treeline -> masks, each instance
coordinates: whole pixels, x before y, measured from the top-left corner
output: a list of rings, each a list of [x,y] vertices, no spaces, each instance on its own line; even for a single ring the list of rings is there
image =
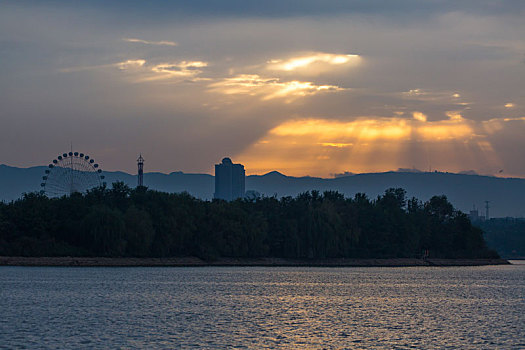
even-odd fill
[[[488,246],[494,249],[503,257],[509,259],[525,259],[525,218],[494,218],[489,220],[475,223],[475,225],[480,227],[484,232],[484,236]]]
[[[344,257],[365,258],[421,257],[426,251],[430,257],[457,258],[478,258],[497,257],[496,253],[487,248],[480,229],[472,226],[466,215],[454,209],[445,196],[436,196],[423,203],[414,198],[407,200],[404,189],[390,189],[373,200],[362,194],[356,194],[354,198],[346,198],[338,192],[307,192],[294,197],[265,197],[254,200],[220,201],[202,201],[186,193],[172,194],[149,190],[144,187],[132,189],[122,183],[114,183],[111,189],[100,187],[83,194],[78,193],[60,198],[49,198],[37,193],[25,194],[20,200],[0,204],[0,256],[55,256],[164,257],[195,256],[210,260],[222,257],[271,257],[315,259]]]

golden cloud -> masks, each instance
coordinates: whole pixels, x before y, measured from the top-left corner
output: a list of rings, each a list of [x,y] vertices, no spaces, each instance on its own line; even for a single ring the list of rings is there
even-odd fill
[[[337,67],[347,67],[359,65],[362,61],[362,57],[354,54],[343,54],[345,55],[319,52],[315,52],[285,59],[274,59],[267,62],[266,69],[274,71],[295,72],[299,72],[303,74],[311,74],[313,75],[332,70]]]
[[[261,100],[268,100],[278,98],[292,98],[310,95],[325,91],[339,91],[344,89],[334,85],[317,85],[312,82],[290,81],[282,81],[278,78],[264,78],[256,74],[242,74],[234,77],[224,79],[218,82],[213,83],[208,86],[211,91],[229,95],[239,95],[262,96]]]
[[[422,122],[426,122],[427,120],[427,116],[420,112],[416,111],[414,112],[413,113],[413,117],[414,119]]]

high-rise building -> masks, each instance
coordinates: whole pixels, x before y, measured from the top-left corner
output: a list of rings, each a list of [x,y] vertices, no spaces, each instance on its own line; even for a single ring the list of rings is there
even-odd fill
[[[221,163],[215,165],[215,189],[214,198],[229,201],[244,197],[245,191],[245,170],[243,164],[233,164],[230,158],[224,158]]]

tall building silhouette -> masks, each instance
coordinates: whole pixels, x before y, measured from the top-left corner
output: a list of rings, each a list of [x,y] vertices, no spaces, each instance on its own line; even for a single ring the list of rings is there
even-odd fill
[[[244,197],[245,191],[245,170],[243,164],[233,164],[230,158],[224,158],[221,163],[215,165],[215,189],[214,198],[229,201]]]

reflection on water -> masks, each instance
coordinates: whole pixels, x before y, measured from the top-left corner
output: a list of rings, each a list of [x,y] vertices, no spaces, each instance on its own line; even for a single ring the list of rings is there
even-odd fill
[[[236,267],[184,268],[62,268],[0,267],[0,347],[15,348],[241,348],[401,348],[499,348],[514,349],[525,348],[525,265],[506,266],[429,268],[240,268]]]

